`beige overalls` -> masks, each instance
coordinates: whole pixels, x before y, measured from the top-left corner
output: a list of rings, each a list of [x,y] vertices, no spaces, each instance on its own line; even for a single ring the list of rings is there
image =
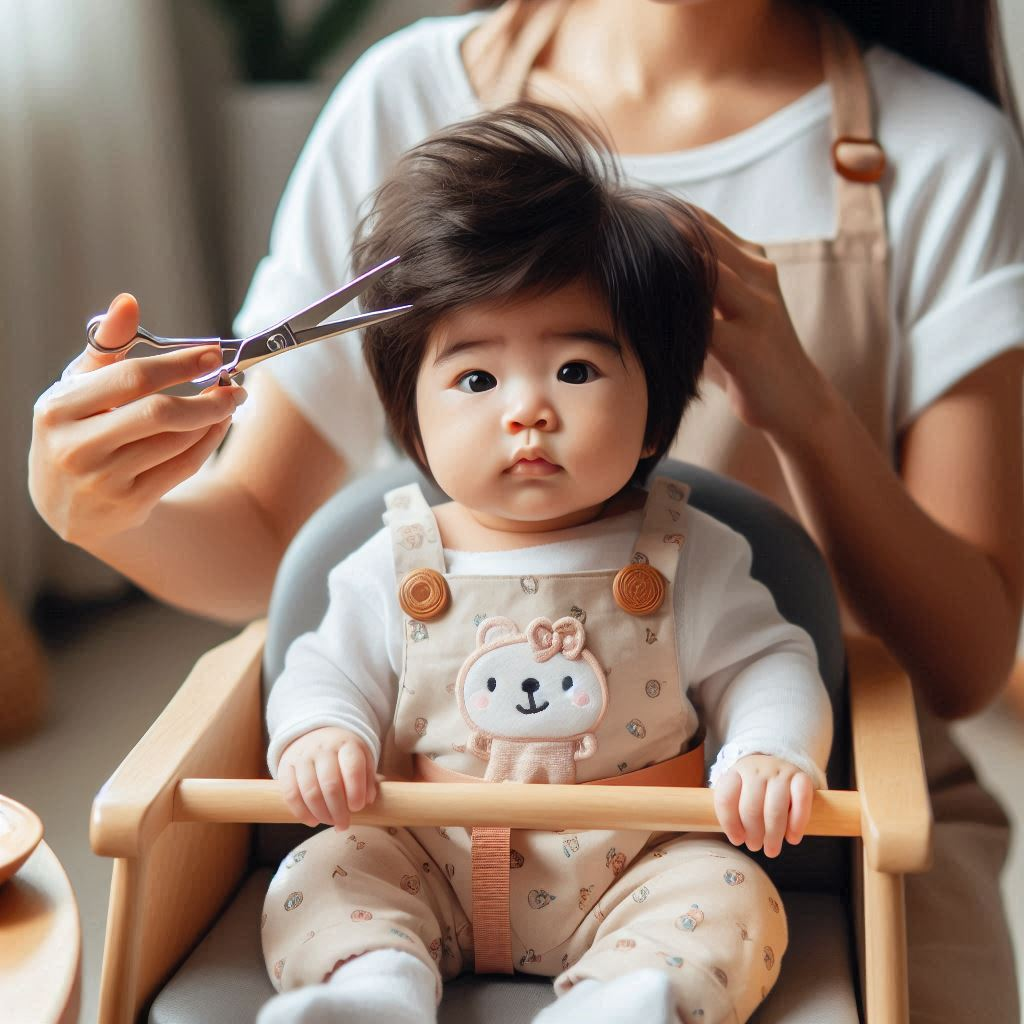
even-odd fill
[[[373,949],[405,948],[436,970],[439,981],[475,968],[555,976],[559,992],[584,978],[606,979],[654,965],[670,973],[684,1020],[745,1022],[776,981],[787,942],[786,920],[776,889],[757,864],[719,837],[619,831],[551,832],[497,829],[356,827],[345,832],[321,831],[292,852],[275,875],[266,898],[262,934],[267,969],[280,991],[321,981],[339,961]],[[410,592],[431,618],[406,617],[403,666],[393,726],[386,739],[382,768],[389,777],[483,779],[494,755],[505,777],[584,783],[600,779],[654,785],[681,765],[699,785],[704,767],[701,749],[686,753],[701,734],[679,678],[672,594],[684,535],[686,487],[661,478],[651,488],[632,562],[621,570],[508,577],[449,576],[434,517],[415,484],[387,495],[398,591]],[[507,755],[514,742],[536,749],[533,757]],[[645,581],[660,577],[663,591],[652,595]]]
[[[787,308],[804,348],[848,402],[888,460],[896,462],[888,371],[894,343],[889,320],[890,253],[881,180],[883,151],[877,142],[871,89],[858,45],[840,23],[820,18],[825,77],[832,93],[832,154],[821,153],[834,166],[836,224],[834,237],[766,244],[767,256],[776,266]],[[982,1006],[988,1020],[1017,1024],[1020,1019],[1014,957],[999,881],[1009,844],[1009,823],[1001,807],[979,784],[973,770],[951,738],[949,728],[918,701],[918,719],[935,820],[932,871],[905,877],[911,1019],[922,1024],[970,1020]],[[530,73],[572,0],[509,0],[482,24],[468,73],[482,102],[491,108],[529,95]],[[691,405],[672,455],[740,480],[767,495],[792,514],[800,518],[770,446],[759,433],[744,426],[732,412],[725,394],[705,385],[702,402]],[[952,907],[971,907],[971,913],[951,916]],[[858,629],[844,609],[844,629]]]

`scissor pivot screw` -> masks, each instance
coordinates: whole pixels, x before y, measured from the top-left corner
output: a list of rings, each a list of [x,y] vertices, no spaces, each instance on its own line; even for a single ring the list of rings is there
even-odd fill
[[[285,336],[281,334],[272,334],[267,341],[267,347],[272,351],[278,351],[287,346],[287,340]]]

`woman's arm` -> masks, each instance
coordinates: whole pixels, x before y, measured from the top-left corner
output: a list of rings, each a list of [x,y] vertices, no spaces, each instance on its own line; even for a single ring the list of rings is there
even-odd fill
[[[904,432],[899,445],[900,476],[888,464],[846,402],[834,394],[826,415],[815,416],[813,431],[772,441],[803,521],[824,552],[848,603],[867,628],[881,638],[908,670],[936,712],[946,717],[965,716],[983,708],[1006,684],[1015,656],[1021,611],[1024,540],[1021,388],[1024,354],[1011,351],[981,367],[926,409]]]
[[[977,712],[1005,685],[1014,659],[1024,586],[1024,519],[1022,515],[1022,354],[1014,351],[988,362],[923,411],[900,438],[899,471],[892,468],[844,399],[838,395],[804,353],[785,308],[775,269],[762,250],[736,236],[707,216],[721,259],[712,363],[743,422],[764,431],[775,450],[803,520],[826,556],[845,600],[870,631],[876,633],[903,664],[932,707],[946,718]]]
[[[253,374],[247,412],[233,428],[220,453],[202,472],[160,499],[142,526],[95,541],[87,548],[157,598],[204,616],[227,622],[245,622],[265,613],[276,572],[287,545],[303,523],[344,482],[345,462],[305,419],[269,374]]]

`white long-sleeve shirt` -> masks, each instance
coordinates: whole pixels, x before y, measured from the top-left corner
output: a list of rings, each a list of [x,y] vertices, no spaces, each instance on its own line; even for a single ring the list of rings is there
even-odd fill
[[[818,672],[816,651],[808,634],[780,617],[770,592],[750,575],[752,554],[746,539],[713,518],[689,506],[673,595],[680,683],[692,733],[702,721],[708,731],[708,749],[716,756],[710,772],[711,785],[739,758],[754,752],[779,756],[811,775],[816,788],[826,788],[824,770],[832,740],[831,705]],[[318,629],[296,639],[287,653],[285,669],[273,686],[266,713],[270,739],[267,764],[275,778],[283,750],[296,738],[320,726],[338,726],[360,735],[379,761],[383,739],[394,714],[402,662],[405,617],[398,604],[390,533],[384,528],[329,573],[329,607]],[[564,531],[564,540],[514,551],[480,552],[444,550],[449,575],[547,575],[619,568],[630,561],[643,513],[635,511]]]

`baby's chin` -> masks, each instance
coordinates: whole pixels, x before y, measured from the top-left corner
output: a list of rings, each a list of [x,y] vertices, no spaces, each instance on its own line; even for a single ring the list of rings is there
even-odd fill
[[[575,527],[592,521],[599,517],[604,503],[581,506],[577,503],[560,503],[542,498],[499,505],[491,505],[485,510],[470,510],[483,524],[511,532],[547,532]]]

